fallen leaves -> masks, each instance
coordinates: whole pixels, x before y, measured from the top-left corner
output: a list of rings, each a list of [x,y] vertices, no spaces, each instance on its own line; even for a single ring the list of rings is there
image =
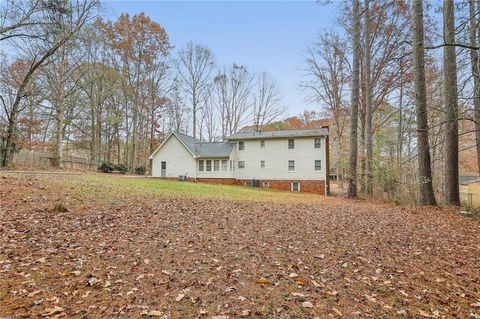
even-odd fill
[[[201,198],[151,197],[146,189],[144,196],[136,197],[114,189],[109,201],[95,196],[96,187],[104,187],[100,178],[96,185],[87,184],[79,178],[72,187],[60,187],[59,181],[46,178],[37,180],[9,178],[1,181],[2,205],[0,217],[0,317],[23,317],[27,308],[29,317],[83,317],[90,318],[115,317],[200,318],[336,318],[371,317],[466,318],[480,309],[480,283],[478,279],[478,256],[480,252],[480,221],[426,208],[413,215],[411,209],[349,202],[338,198],[326,204],[224,201]],[[70,211],[55,215],[51,208],[58,196],[68,198]]]

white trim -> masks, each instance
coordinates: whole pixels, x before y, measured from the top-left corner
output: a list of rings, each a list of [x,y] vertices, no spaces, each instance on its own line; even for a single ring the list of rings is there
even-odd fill
[[[169,140],[172,135],[174,135],[179,141],[187,150],[192,156],[194,158],[196,158],[195,154],[192,153],[192,152],[185,144],[182,140],[183,139],[179,138],[175,131],[172,131],[167,137],[157,148],[150,156],[149,159],[153,159],[154,156],[163,146]]]
[[[291,182],[291,191],[294,192],[300,192],[301,190],[301,185],[299,181],[295,181],[297,182]],[[293,190],[293,184],[296,183],[298,184],[298,190],[296,191]]]

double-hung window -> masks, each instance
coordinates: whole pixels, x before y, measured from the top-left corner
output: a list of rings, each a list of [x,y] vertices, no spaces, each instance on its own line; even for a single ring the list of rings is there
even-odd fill
[[[289,160],[288,163],[288,171],[292,172],[295,171],[295,161],[293,160]]]
[[[317,148],[321,148],[321,138],[315,138],[314,141],[314,148],[319,149]]]
[[[211,162],[213,161],[209,160],[206,160],[206,171],[210,172],[211,170],[212,172],[212,164]]]
[[[239,141],[238,144],[238,150],[245,150],[245,142],[243,141]]]
[[[199,160],[199,171],[203,172],[204,170],[204,160]]]
[[[315,160],[314,163],[314,167],[315,171],[321,171],[321,160]]]
[[[220,169],[220,161],[218,160],[214,160],[214,171],[219,171]]]
[[[228,167],[227,168],[228,163],[227,165],[227,160],[222,160],[221,164],[222,170],[223,171],[227,171]]]
[[[288,149],[294,149],[295,147],[294,139],[288,139]]]
[[[263,169],[265,168],[265,160],[261,160],[260,163],[260,168]]]
[[[260,140],[260,148],[265,148],[265,140]]]

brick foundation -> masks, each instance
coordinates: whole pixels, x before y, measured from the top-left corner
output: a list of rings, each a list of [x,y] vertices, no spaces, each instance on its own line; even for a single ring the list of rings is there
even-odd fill
[[[259,180],[259,188],[263,188],[264,181],[269,183],[269,188],[279,190],[287,191],[291,191],[291,182],[300,182],[300,192],[312,193],[316,194],[325,195],[325,180]],[[251,180],[242,180],[231,178],[199,178],[195,179],[189,176],[188,181],[193,182],[202,182],[219,184],[230,185],[238,185],[240,186],[251,185]],[[177,178],[168,177],[162,179],[177,180]]]

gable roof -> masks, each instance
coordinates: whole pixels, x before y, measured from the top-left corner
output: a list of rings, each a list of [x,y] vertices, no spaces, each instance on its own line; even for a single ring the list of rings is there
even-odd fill
[[[265,131],[249,132],[238,132],[233,134],[226,138],[228,140],[260,139],[281,138],[306,137],[324,136],[329,135],[328,128],[319,128],[315,129],[288,130]]]
[[[199,157],[229,157],[231,153],[235,146],[233,144],[226,142],[203,142],[188,135],[179,132],[173,131],[167,137],[155,151],[151,154],[149,158],[152,159],[153,157],[169,139],[173,135],[177,138],[192,155],[194,158]]]

